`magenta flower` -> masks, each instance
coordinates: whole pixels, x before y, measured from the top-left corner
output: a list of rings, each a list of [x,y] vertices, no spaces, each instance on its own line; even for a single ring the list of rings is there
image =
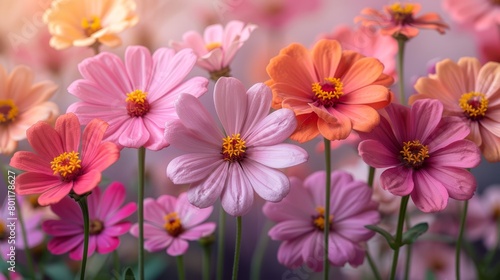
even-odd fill
[[[207,78],[197,77],[184,81],[196,62],[196,57],[191,50],[184,50],[175,54],[173,50],[165,48],[158,49],[152,56],[146,48],[138,46],[133,46],[126,49],[124,63],[114,54],[105,52],[85,60],[79,64],[79,70],[84,78],[74,82],[69,86],[68,91],[83,101],[72,104],[68,109],[68,113],[73,111],[84,125],[94,118],[99,118],[109,123],[109,128],[105,135],[106,139],[124,147],[135,148],[144,147],[151,150],[159,150],[169,145],[163,137],[164,123],[176,117],[173,103],[180,93],[188,93],[198,97],[205,93],[208,82]]]
[[[81,131],[80,124],[77,117],[72,112],[58,117],[54,128],[45,122],[39,121],[27,130],[27,138],[35,152],[21,151],[16,152],[10,162],[10,166],[27,172],[16,177],[16,192],[20,195],[41,194],[37,201],[43,206],[56,203],[73,191],[80,196],[93,190],[101,180],[101,172],[118,160],[119,156],[119,149],[115,144],[108,142],[102,142],[103,135],[108,127],[107,123],[101,120],[95,119],[89,122],[83,132],[81,151],[79,151]]]
[[[124,202],[126,193],[125,188],[120,182],[112,182],[102,194],[99,187],[95,188],[92,193],[88,196],[88,202],[90,225],[90,230],[88,256],[90,257],[96,252],[100,254],[107,254],[114,251],[119,247],[120,241],[119,237],[128,232],[132,224],[127,221],[123,221],[135,212],[137,207],[135,203],[131,202],[120,208]],[[48,220],[42,223],[42,227],[45,232],[53,237],[48,243],[48,250],[53,254],[59,255],[69,252],[70,259],[77,260],[81,260],[83,256],[84,224],[80,208],[70,197],[66,197],[58,203],[51,206],[51,209],[61,220]]]
[[[308,156],[306,151],[296,145],[281,143],[293,133],[297,125],[293,111],[288,109],[277,110],[268,115],[272,98],[271,89],[263,84],[256,84],[247,91],[238,79],[222,77],[218,80],[214,89],[214,102],[218,117],[223,127],[223,132],[199,101],[194,97],[182,94],[175,105],[180,119],[167,124],[165,132],[165,139],[174,146],[189,153],[171,160],[167,168],[167,175],[176,184],[191,184],[188,193],[188,200],[198,207],[203,208],[213,205],[220,196],[224,211],[234,216],[242,216],[249,211],[253,203],[254,191],[265,200],[276,202],[284,198],[289,191],[289,182],[287,176],[277,169],[293,166],[306,161]]]
[[[383,188],[398,196],[405,196],[410,194],[415,205],[423,212],[433,212],[443,210],[447,205],[449,197],[459,200],[466,200],[472,197],[477,185],[474,176],[464,168],[472,168],[478,165],[480,161],[480,154],[479,149],[473,142],[464,139],[469,133],[469,129],[459,117],[442,117],[443,107],[441,102],[431,99],[422,99],[415,102],[411,108],[396,104],[392,104],[386,108],[387,116],[381,119],[380,125],[369,133],[360,133],[360,137],[364,140],[359,144],[359,152],[364,161],[371,166],[377,168],[389,168],[380,175],[380,183]]]
[[[144,236],[145,240],[144,247],[147,251],[154,252],[166,248],[166,253],[172,256],[178,256],[184,254],[188,249],[189,245],[187,241],[193,241],[212,234],[216,228],[216,224],[212,222],[203,223],[212,213],[214,207],[209,207],[204,209],[200,209],[190,204],[187,200],[186,193],[181,193],[178,198],[167,195],[162,195],[156,200],[150,198],[144,199],[144,215],[145,213]],[[134,224],[130,231],[133,236],[138,237],[139,228],[138,224]]]
[[[283,241],[278,250],[278,261],[287,267],[295,268],[305,264],[315,271],[321,271],[323,267],[323,244],[325,213],[325,191],[326,175],[324,171],[318,171],[307,177],[304,182],[294,177],[290,177],[291,187],[290,194],[278,203],[266,203],[263,208],[264,214],[271,220],[277,223],[269,232],[269,236],[274,240]],[[351,175],[343,171],[336,171],[331,174],[331,194],[330,199],[331,207],[329,215],[330,222],[329,245],[329,254],[328,259],[333,266],[342,266],[348,263],[353,266],[357,266],[363,263],[365,252],[361,243],[367,241],[375,234],[363,226],[378,223],[380,219],[376,203],[371,199],[372,191],[367,184],[361,181],[355,181]]]

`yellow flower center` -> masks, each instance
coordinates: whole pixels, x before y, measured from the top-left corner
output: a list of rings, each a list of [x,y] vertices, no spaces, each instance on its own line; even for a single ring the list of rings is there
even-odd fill
[[[245,156],[246,151],[247,147],[246,148],[246,143],[242,138],[241,140],[240,135],[239,133],[237,134],[232,134],[232,136],[228,136],[224,138],[223,137],[222,151],[223,159],[230,162],[241,161]]]
[[[5,100],[0,100],[0,124],[4,123],[8,123],[14,121],[18,114],[18,109],[15,105],[12,99],[9,99]]]
[[[125,100],[127,103],[127,111],[129,116],[134,117],[141,117],[145,115],[150,109],[150,105],[147,99],[146,100],[147,92],[143,92],[142,90],[135,90],[132,92],[127,94],[127,98]]]
[[[223,47],[221,46],[223,45],[219,42],[212,42],[207,44],[206,43],[205,47],[209,52],[215,49]]]
[[[428,147],[426,145],[422,145],[419,140],[403,142],[403,147],[400,153],[402,157],[402,160],[405,166],[410,167],[416,169],[420,168],[423,164],[425,159],[429,157],[428,151]]]
[[[488,107],[488,99],[486,99],[485,95],[481,93],[475,92],[470,92],[462,95],[459,101],[459,105],[462,109],[464,113],[469,119],[474,120],[478,120],[482,119],[485,115]]]
[[[312,84],[312,90],[315,95],[316,101],[321,105],[327,107],[331,107],[335,105],[343,94],[343,84],[339,78],[325,78],[325,83],[319,83],[317,82]]]
[[[100,233],[104,230],[104,225],[102,222],[102,221],[95,219],[97,220],[92,220],[90,223],[90,229],[89,231],[90,235],[96,235]]]
[[[98,16],[92,16],[89,18],[83,18],[81,24],[82,28],[83,28],[86,35],[89,36],[101,29],[102,29],[101,22]]]
[[[182,225],[177,213],[176,212],[172,212],[172,213],[167,214],[164,218],[166,222],[164,225],[165,230],[167,231],[169,235],[175,237],[182,233],[183,231]]]
[[[51,167],[54,172],[54,175],[59,174],[63,181],[70,181],[74,179],[78,174],[78,173],[81,168],[81,161],[79,158],[79,153],[74,151],[70,152],[65,152],[54,158],[51,162]]]
[[[394,3],[389,8],[393,18],[393,21],[399,24],[407,24],[411,22],[413,18],[414,5],[410,3],[403,4],[399,3]]]
[[[316,206],[316,210],[318,214],[318,215],[313,216],[313,225],[319,230],[323,231],[325,227],[325,211],[324,207],[320,206],[318,206],[317,208]],[[329,226],[331,229],[333,219],[333,215],[330,215],[329,218]]]

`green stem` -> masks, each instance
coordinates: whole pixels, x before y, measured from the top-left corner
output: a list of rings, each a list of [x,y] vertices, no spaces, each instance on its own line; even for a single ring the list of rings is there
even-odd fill
[[[224,255],[225,227],[225,213],[222,207],[220,207],[219,214],[218,235],[217,240],[218,244],[217,259],[217,265],[216,278],[217,280],[221,280],[223,279],[224,269]]]
[[[455,264],[455,268],[456,278],[458,280],[460,280],[460,262],[461,248],[464,231],[466,221],[466,217],[468,208],[468,201],[467,199],[464,203],[463,209],[460,221],[460,226],[459,233],[456,246]]]
[[[405,271],[404,276],[404,280],[408,280],[409,278],[410,269],[411,265],[411,260],[412,244],[409,244],[407,245],[406,256]],[[406,228],[409,229],[411,228],[410,218],[408,214],[406,216]]]
[[[24,244],[24,250],[28,267],[30,279],[36,279],[35,271],[31,254],[31,251],[29,247],[24,221],[23,217],[22,210],[18,211],[17,212],[20,224],[21,230],[22,239]],[[16,202],[16,205],[19,205],[17,198],[15,198]]]
[[[139,175],[138,198],[138,224],[139,228],[138,245],[138,271],[139,269],[138,275],[140,280],[143,280],[145,275],[144,266],[144,196],[145,174],[145,148],[141,146],[138,150],[138,163]]]
[[[185,280],[185,271],[184,264],[183,255],[179,255],[181,256],[177,256],[176,259],[177,263],[178,277],[179,280]]]
[[[408,38],[404,37],[399,37],[397,38],[396,38],[398,45],[397,66],[398,80],[400,96],[400,103],[404,105],[406,104],[405,90],[404,83],[404,71],[403,67],[404,59],[404,54],[405,44]]]
[[[237,220],[236,239],[235,245],[235,249],[233,267],[232,278],[233,280],[237,280],[238,276],[238,272],[240,253],[241,242],[242,228],[242,217],[238,215]]]
[[[118,252],[119,251],[115,250],[113,252],[113,264],[114,270],[117,274],[118,276],[120,273],[120,261],[119,257]]]
[[[80,279],[83,280],[85,279],[85,275],[87,259],[88,252],[89,238],[90,228],[89,213],[87,201],[87,195],[85,195],[81,197],[77,201],[82,211],[83,218],[84,224],[84,245],[83,256],[81,264],[81,270]]]
[[[374,177],[375,173],[375,168],[370,166],[369,169],[368,179],[367,184],[368,182],[369,187],[373,188]]]
[[[209,243],[211,244],[203,244],[202,247],[203,251],[202,268],[202,279],[205,280],[210,280],[210,267],[211,251],[211,247],[213,243]]]
[[[394,250],[394,254],[392,263],[391,274],[390,279],[393,280],[395,279],[396,271],[399,255],[400,248],[402,245],[402,240],[404,221],[406,214],[406,210],[409,199],[409,195],[407,195],[402,197],[401,202],[399,214],[396,234],[395,243],[396,247]]]
[[[368,249],[368,247],[367,246],[366,253],[366,257],[369,263],[371,269],[373,273],[374,278],[377,280],[382,280],[382,278],[379,271],[378,270],[375,263],[374,262]]]
[[[324,272],[323,277],[324,275],[324,280],[329,280],[329,239],[330,221],[329,216],[330,218],[330,203],[331,181],[331,145],[330,140],[324,138],[325,154],[326,184],[325,204],[324,235],[324,253],[323,260]]]
[[[262,263],[262,261],[266,251],[269,239],[267,233],[270,229],[272,225],[270,221],[268,219],[262,229],[257,245],[257,246],[252,257],[250,279],[253,280],[257,280],[261,279],[260,274]]]

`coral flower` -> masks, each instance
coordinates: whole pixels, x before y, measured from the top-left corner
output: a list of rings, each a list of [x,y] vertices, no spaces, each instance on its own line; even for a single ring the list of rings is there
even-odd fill
[[[273,108],[289,108],[294,110],[298,124],[297,130],[292,134],[291,139],[301,142],[309,141],[320,134],[330,140],[346,139],[353,129],[359,131],[368,132],[379,123],[379,116],[377,110],[389,104],[391,95],[387,87],[393,83],[393,78],[382,73],[384,68],[383,64],[376,59],[365,57],[353,51],[342,51],[339,41],[329,40],[319,40],[310,53],[304,46],[297,44],[292,44],[281,50],[278,56],[272,59],[267,67],[267,71],[272,80],[267,82],[273,92]]]
[[[101,180],[101,172],[116,161],[119,157],[119,149],[115,144],[108,142],[101,142],[108,124],[98,119],[93,120],[84,128],[81,151],[79,153],[80,137],[80,124],[77,117],[73,114],[69,113],[56,118],[55,129],[45,122],[38,122],[27,130],[27,138],[35,152],[19,151],[15,153],[10,162],[10,166],[27,172],[17,176],[15,184],[17,193],[21,195],[32,194],[41,194],[37,201],[43,206],[56,203],[71,192],[82,195],[93,190]]]
[[[415,101],[411,109],[396,103],[386,107],[387,117],[382,118],[379,126],[370,133],[359,133],[363,140],[359,146],[359,154],[368,165],[377,168],[387,168],[380,176],[380,183],[382,187],[395,195],[402,196],[410,195],[415,205],[423,212],[434,212],[443,210],[447,205],[449,197],[458,200],[466,200],[471,198],[477,186],[475,178],[466,168],[472,168],[478,165],[480,161],[480,155],[478,147],[471,141],[464,139],[469,133],[469,128],[457,117],[442,117],[443,107],[440,101],[429,99]]]
[[[166,248],[166,253],[172,256],[176,256],[183,255],[188,249],[189,245],[187,241],[194,241],[212,234],[216,228],[216,224],[212,222],[203,223],[212,213],[213,207],[202,209],[195,207],[188,202],[186,193],[181,193],[178,198],[164,194],[157,199],[148,198],[144,200],[145,222],[144,226],[145,240],[144,246],[147,251],[154,252]],[[134,224],[130,231],[132,235],[137,237],[139,231],[138,224]]]
[[[480,148],[485,158],[489,161],[500,161],[500,106],[500,83],[498,82],[500,78],[500,63],[490,62],[482,66],[476,58],[465,57],[460,59],[457,64],[449,59],[442,60],[436,64],[436,73],[419,79],[414,86],[419,94],[414,95],[410,97],[410,103],[423,98],[431,98],[440,100],[444,105],[445,115],[459,116],[465,124],[469,126],[471,131],[468,138],[476,143]]]
[[[139,21],[134,12],[136,3],[132,0],[54,0],[50,8],[45,13],[43,17],[44,22],[48,25],[49,31],[52,35],[50,42],[51,46],[57,49],[64,49],[71,46],[86,47],[95,46],[99,43],[109,47],[115,47],[121,44],[121,39],[116,34],[127,28],[135,25]]]
[[[165,137],[174,147],[189,152],[172,160],[167,167],[167,175],[176,184],[191,184],[188,193],[189,201],[197,207],[203,208],[214,204],[219,196],[225,211],[234,216],[242,216],[249,211],[253,203],[254,191],[267,201],[280,201],[289,191],[289,182],[287,176],[275,169],[290,167],[306,161],[308,156],[306,151],[295,145],[283,143],[297,127],[293,111],[286,109],[278,110],[268,115],[272,97],[270,89],[263,84],[256,84],[247,91],[238,79],[222,77],[216,82],[214,90],[214,102],[218,117],[223,127],[222,132],[207,111],[197,99],[189,95],[182,95],[175,104],[180,119],[166,124]]]
[[[212,79],[215,80],[222,76],[230,76],[230,64],[238,50],[242,47],[243,43],[247,40],[256,26],[252,24],[246,24],[240,21],[232,20],[224,27],[220,24],[216,24],[206,27],[203,36],[195,31],[190,31],[184,34],[182,42],[171,42],[171,46],[177,50],[188,48],[193,49],[198,58],[197,65],[209,72]]]
[[[305,264],[315,271],[321,271],[323,267],[323,244],[325,213],[324,205],[325,201],[325,171],[319,171],[308,176],[303,182],[294,177],[290,178],[292,187],[289,195],[280,202],[276,203],[266,203],[263,208],[264,214],[271,220],[278,223],[269,232],[269,236],[274,240],[283,241],[278,250],[278,261],[288,267],[295,268]],[[361,181],[355,181],[351,175],[343,171],[336,171],[331,174],[331,193],[330,202],[332,206],[328,216],[330,221],[329,246],[329,254],[328,259],[333,266],[342,266],[348,263],[353,266],[357,266],[363,263],[365,252],[361,243],[367,241],[375,234],[363,226],[378,223],[380,218],[377,208],[377,203],[371,200],[372,191],[367,184]]]
[[[58,113],[58,109],[56,104],[47,100],[52,97],[58,86],[50,81],[45,81],[33,84],[33,74],[32,70],[24,66],[16,66],[11,73],[7,74],[5,69],[0,64],[0,154],[12,154],[17,147],[17,142],[26,138],[26,130],[38,121],[51,121]]]
[[[85,60],[79,64],[79,70],[84,78],[74,82],[69,86],[68,91],[83,101],[72,104],[67,112],[74,112],[79,118],[82,123],[86,124],[94,118],[99,118],[109,123],[109,127],[104,138],[122,147],[137,148],[144,147],[151,150],[159,150],[166,147],[168,143],[164,141],[163,136],[165,122],[177,117],[175,113],[174,102],[180,93],[188,93],[198,97],[205,93],[209,81],[204,77],[195,77],[185,81],[196,61],[196,57],[192,51],[187,49],[175,54],[174,50],[166,48],[160,48],[152,56],[146,48],[139,46],[133,46],[126,49],[124,63],[114,54],[105,52]]]
[[[119,237],[130,230],[132,223],[124,220],[134,213],[137,207],[135,203],[131,202],[121,207],[125,200],[125,188],[121,183],[113,182],[108,187],[102,194],[99,187],[95,188],[88,197],[88,202],[90,226],[88,256],[90,257],[96,252],[100,254],[107,254],[114,251],[119,247],[120,241]],[[57,204],[51,205],[51,210],[61,219],[55,220],[48,220],[42,223],[42,227],[45,232],[53,237],[48,243],[47,247],[50,252],[57,255],[64,254],[68,252],[71,259],[76,260],[81,260],[83,256],[84,223],[80,208],[69,196],[64,198]]]
[[[493,26],[497,27],[500,23],[500,1],[496,0],[463,0],[459,1],[447,0],[443,0],[443,7],[451,16],[455,21],[479,31],[488,29]]]
[[[421,5],[417,3],[395,3],[384,7],[384,13],[371,8],[366,8],[361,11],[361,16],[357,16],[354,21],[358,22],[367,27],[371,27],[380,28],[381,35],[389,35],[398,38],[403,38],[410,39],[418,35],[420,28],[433,29],[443,34],[448,27],[437,13],[428,13],[418,17],[415,17],[421,9]]]

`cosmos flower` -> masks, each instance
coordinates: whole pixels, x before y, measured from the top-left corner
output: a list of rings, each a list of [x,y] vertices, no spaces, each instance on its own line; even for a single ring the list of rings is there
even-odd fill
[[[178,198],[167,195],[162,195],[156,199],[148,198],[144,200],[145,222],[144,227],[145,249],[151,252],[159,251],[166,248],[166,253],[172,256],[178,256],[184,254],[188,249],[189,245],[187,241],[194,241],[212,234],[216,228],[216,224],[212,222],[208,222],[204,223],[212,213],[214,207],[209,207],[202,209],[195,207],[188,202],[186,193],[181,193]],[[134,224],[130,231],[133,236],[137,237],[139,231],[138,224]]]
[[[119,149],[115,144],[108,142],[102,142],[103,136],[109,124],[97,119],[91,121],[85,128],[81,139],[80,123],[74,114],[68,113],[57,118],[54,128],[45,122],[38,122],[27,130],[28,141],[35,152],[21,151],[16,152],[11,159],[10,166],[26,172],[16,177],[15,187],[17,193],[21,195],[34,194],[41,194],[37,201],[43,206],[56,203],[71,192],[82,195],[92,191],[101,180],[101,172],[119,159]],[[78,150],[81,142],[81,150]]]
[[[184,94],[176,101],[176,109],[180,119],[166,124],[165,139],[175,147],[188,153],[172,160],[167,167],[167,175],[176,184],[190,184],[188,195],[189,201],[196,206],[202,208],[213,205],[220,196],[223,209],[232,216],[242,216],[250,210],[254,199],[254,191],[266,201],[280,201],[289,191],[289,178],[277,169],[293,166],[306,161],[308,156],[306,151],[295,145],[283,143],[297,127],[293,112],[287,109],[278,110],[268,115],[272,97],[270,89],[265,84],[256,84],[247,91],[238,79],[222,77],[215,83],[214,102],[218,117],[223,127],[223,132],[200,102],[192,96]]]
[[[465,26],[471,27],[475,30],[479,31],[488,29],[493,26],[497,27],[500,23],[500,1],[496,0],[463,0],[459,1],[447,0],[443,0],[443,8],[451,15],[452,19]],[[496,27],[494,31],[497,31]]]
[[[288,267],[295,268],[305,264],[315,271],[321,271],[323,267],[323,243],[325,215],[324,205],[325,201],[325,171],[320,171],[312,174],[302,181],[294,177],[290,177],[291,185],[291,193],[280,202],[276,203],[267,202],[263,208],[264,214],[271,220],[277,223],[269,232],[269,236],[274,240],[282,241],[278,251],[278,261]],[[331,174],[331,195],[330,199],[331,207],[329,215],[331,229],[329,233],[329,254],[328,259],[333,266],[343,266],[347,263],[353,266],[357,266],[363,263],[365,251],[361,244],[373,237],[374,233],[363,226],[378,223],[380,218],[377,208],[377,203],[371,200],[372,194],[372,189],[362,181],[355,181],[350,174],[343,171],[336,171]]]
[[[471,141],[464,139],[469,133],[469,129],[458,117],[442,117],[443,111],[443,105],[438,100],[428,99],[415,101],[411,108],[398,104],[392,104],[386,108],[387,117],[382,118],[379,126],[369,133],[359,133],[362,140],[359,146],[359,154],[368,165],[377,168],[387,168],[380,176],[380,183],[382,187],[395,195],[402,196],[410,195],[417,208],[424,212],[434,212],[443,210],[447,205],[449,197],[458,200],[466,200],[471,198],[477,186],[475,178],[466,168],[472,168],[478,165],[480,161],[480,155],[478,147]]]
[[[137,148],[144,147],[151,150],[159,150],[170,145],[163,139],[164,123],[177,117],[174,106],[175,99],[182,93],[188,93],[198,97],[207,91],[208,80],[202,77],[186,78],[191,71],[196,61],[196,57],[192,51],[188,49],[175,53],[172,49],[160,48],[152,56],[146,48],[139,46],[131,46],[126,49],[124,62],[115,54],[104,52],[85,60],[78,65],[83,78],[74,82],[69,86],[68,91],[82,100],[69,106],[68,112],[74,112],[82,123],[86,124],[95,118],[99,118],[109,123],[109,128],[106,132],[105,139],[122,147]]]
[[[120,243],[119,237],[128,232],[133,223],[124,220],[134,213],[137,207],[135,203],[131,202],[121,207],[125,200],[125,187],[120,182],[112,182],[101,195],[100,187],[95,188],[87,198],[88,204],[90,224],[88,257],[90,257],[96,252],[100,254],[107,254],[112,252],[118,248]],[[48,220],[43,222],[42,227],[45,232],[53,237],[48,243],[47,248],[51,253],[57,255],[64,254],[68,252],[71,259],[76,260],[81,260],[83,256],[84,222],[79,205],[68,196],[58,203],[51,206],[51,210],[61,219],[55,220]]]

